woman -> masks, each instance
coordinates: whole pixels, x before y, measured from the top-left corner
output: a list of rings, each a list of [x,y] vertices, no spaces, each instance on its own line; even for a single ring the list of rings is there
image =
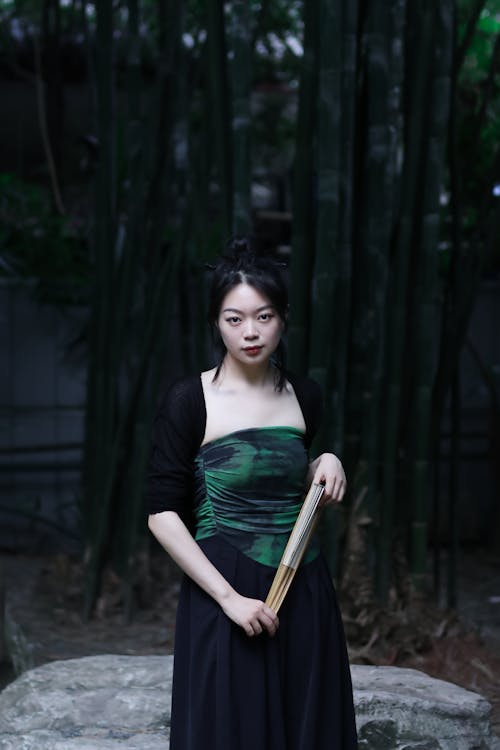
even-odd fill
[[[173,385],[156,417],[149,486],[149,529],[185,573],[177,614],[170,749],[180,750],[354,750],[357,746],[350,677],[342,625],[331,580],[315,539],[311,542],[278,616],[264,603],[308,485],[323,480],[325,502],[341,502],[345,491],[345,476],[339,459],[327,452],[309,463],[308,450],[320,419],[321,399],[318,384],[285,371],[282,339],[287,317],[287,292],[276,265],[253,254],[245,241],[235,241],[231,257],[223,259],[215,266],[208,318],[223,354],[217,367]]]

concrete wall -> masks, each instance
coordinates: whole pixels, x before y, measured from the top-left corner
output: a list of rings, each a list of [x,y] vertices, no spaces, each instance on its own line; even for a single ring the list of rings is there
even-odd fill
[[[465,346],[462,356],[460,373],[462,405],[460,450],[461,456],[459,479],[459,508],[462,540],[490,540],[496,533],[500,540],[500,516],[497,509],[500,504],[500,446],[494,444],[491,420],[490,393],[467,346]],[[500,397],[500,338],[498,324],[500,317],[500,283],[496,281],[486,281],[482,285],[479,297],[472,315],[467,336],[489,371],[496,386],[497,397]]]
[[[63,312],[51,307],[39,305],[33,297],[34,285],[6,283],[0,282],[0,545],[5,549],[37,549],[51,543],[54,536],[69,543],[78,526],[78,499],[80,495],[80,467],[84,428],[85,366],[83,361],[71,361],[66,353],[69,345],[79,331],[83,317],[81,310]],[[72,446],[71,450],[54,450],[55,446]]]

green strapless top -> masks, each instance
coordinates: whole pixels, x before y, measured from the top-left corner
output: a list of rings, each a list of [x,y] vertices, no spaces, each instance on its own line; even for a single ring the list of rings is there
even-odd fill
[[[308,464],[308,456],[302,432],[295,428],[278,426],[242,429],[207,443],[200,448],[195,461],[195,503],[196,539],[201,540],[218,534],[250,558],[272,567],[278,566],[303,501]],[[318,540],[312,539],[304,560],[309,561],[319,553]]]

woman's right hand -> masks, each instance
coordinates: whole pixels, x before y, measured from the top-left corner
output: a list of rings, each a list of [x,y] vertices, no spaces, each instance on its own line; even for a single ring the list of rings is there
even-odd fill
[[[242,627],[248,637],[252,637],[260,634],[265,630],[270,636],[274,636],[279,626],[279,619],[275,612],[272,610],[262,601],[245,597],[233,591],[229,595],[221,604],[223,611],[233,622]]]
[[[255,636],[265,631],[271,636],[275,635],[279,624],[277,615],[262,601],[244,597],[237,593],[207,557],[193,538],[176,512],[166,511],[149,515],[149,528],[160,543],[180,567],[188,575],[208,594],[218,603],[229,618],[243,629],[248,636]]]

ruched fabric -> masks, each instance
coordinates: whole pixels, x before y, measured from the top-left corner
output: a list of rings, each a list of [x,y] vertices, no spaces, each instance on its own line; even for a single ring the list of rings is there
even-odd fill
[[[304,494],[304,480],[308,467],[308,455],[304,445],[304,435],[300,430],[286,426],[243,429],[207,443],[199,451],[196,461],[195,483],[196,491],[195,507],[196,541],[217,534],[251,558],[266,565],[278,567],[289,536],[300,510]],[[318,552],[319,546],[315,538],[307,551],[308,559],[312,559]]]

